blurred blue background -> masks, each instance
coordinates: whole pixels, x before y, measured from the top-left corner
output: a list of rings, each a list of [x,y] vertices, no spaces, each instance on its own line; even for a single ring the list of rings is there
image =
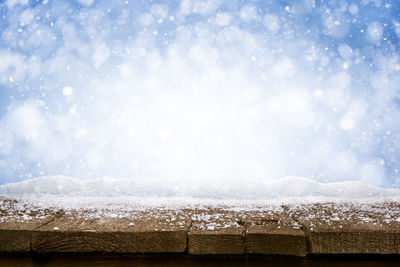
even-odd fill
[[[105,1],[95,0],[57,1],[9,0],[0,2],[0,184],[18,181],[45,175],[63,174],[84,179],[93,177],[158,178],[180,177],[190,179],[220,175],[269,180],[291,175],[309,177],[322,182],[357,180],[384,187],[400,187],[400,61],[399,57],[400,19],[400,1],[368,0],[355,1],[345,0],[264,1],[198,0],[168,1]]]

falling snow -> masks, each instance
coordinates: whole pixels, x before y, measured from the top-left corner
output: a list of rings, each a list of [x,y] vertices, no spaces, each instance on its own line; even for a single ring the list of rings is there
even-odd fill
[[[94,0],[60,1],[6,0],[0,4],[0,185],[41,176],[62,175],[83,179],[106,177],[140,179],[157,179],[166,182],[176,179],[189,181],[200,192],[210,177],[238,177],[233,180],[241,184],[253,179],[260,183],[287,176],[303,176],[319,182],[361,181],[368,185],[400,188],[400,125],[396,122],[400,116],[399,2],[393,1],[291,1],[254,1],[242,4],[236,1],[210,1],[184,0],[174,3],[167,1],[108,1]],[[210,182],[230,186],[231,180],[216,179]]]

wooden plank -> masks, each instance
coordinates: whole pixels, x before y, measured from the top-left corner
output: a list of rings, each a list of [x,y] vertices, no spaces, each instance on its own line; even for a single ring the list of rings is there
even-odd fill
[[[0,200],[0,252],[30,252],[30,231],[43,225],[54,219],[58,215],[48,210],[40,210],[40,211],[26,207],[16,201],[6,200]]]
[[[190,218],[177,211],[148,211],[127,213],[123,217],[108,217],[104,215],[93,218],[93,214],[67,214],[32,232],[32,250],[40,253],[59,252],[99,252],[122,253],[156,253],[185,252],[187,245],[187,235],[190,225]]]
[[[263,206],[256,211],[234,208],[209,208],[178,210],[166,210],[161,208],[154,210],[81,211],[57,212],[53,210],[44,210],[25,205],[16,201],[0,199],[0,252],[27,252],[31,250],[41,253],[75,252],[79,253],[92,252],[127,253],[160,253],[221,254],[270,254],[303,256],[307,253],[318,254],[400,254],[400,207],[399,203],[361,204],[348,203],[336,204],[327,203],[284,206],[282,210]]]
[[[189,242],[188,246],[189,250],[189,254],[244,254],[245,226],[238,224],[241,220],[240,213],[218,210],[201,210],[203,211],[198,211],[193,214],[193,224],[189,233]]]
[[[398,207],[393,207],[389,204],[385,204],[382,209],[371,207],[364,208],[355,207],[350,204],[335,205],[333,204],[316,204],[312,206],[296,208],[294,215],[306,228],[310,246],[310,253],[317,254],[400,254],[400,222],[395,218],[400,218]]]
[[[256,214],[248,216],[246,220],[247,230],[245,241],[246,253],[253,254],[287,255],[300,256],[305,256],[307,253],[307,242],[305,233],[301,226],[295,222],[285,213],[272,211],[273,212],[264,212],[261,214]]]

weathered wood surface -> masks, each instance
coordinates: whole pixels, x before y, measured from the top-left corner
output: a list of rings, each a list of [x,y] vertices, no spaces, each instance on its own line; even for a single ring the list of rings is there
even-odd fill
[[[399,207],[393,203],[380,204],[382,205],[369,206],[364,209],[361,207],[354,207],[350,204],[320,204],[301,206],[292,209],[292,214],[293,218],[305,227],[310,245],[309,253],[316,254],[400,254],[400,220]]]
[[[18,202],[0,199],[0,252],[27,252],[32,251],[43,253],[79,252],[140,253],[178,253],[201,254],[270,254],[304,256],[308,254],[400,254],[400,203],[389,203],[357,205],[348,203],[337,204],[327,203],[321,204],[287,205],[270,207],[266,206],[250,209],[231,207],[204,207],[168,210],[164,208],[137,210],[71,210],[67,211],[55,210],[45,210],[26,206]]]
[[[187,234],[190,224],[190,218],[181,213],[177,213],[174,211],[148,211],[144,212],[133,212],[129,214],[124,214],[124,218],[94,217],[89,213],[73,214],[68,214],[32,231],[32,250],[40,253],[55,252],[98,252],[131,253],[160,253],[183,252],[186,250]]]
[[[29,252],[31,243],[30,236],[31,231],[49,222],[60,214],[50,212],[47,210],[34,210],[28,209],[21,205],[16,201],[2,200],[0,207],[0,252]]]
[[[305,233],[301,226],[295,222],[285,213],[283,209],[274,209],[265,207],[265,210],[247,211],[228,211],[219,209],[202,210],[195,212],[192,216],[194,220],[189,235],[189,253],[194,254],[267,254],[305,256],[307,252],[307,245]]]
[[[188,248],[189,254],[244,254],[245,250],[244,244],[246,228],[240,224],[242,220],[242,214],[238,213],[221,210],[212,209],[210,210],[201,210],[194,212],[192,226],[189,233],[189,237]]]
[[[247,218],[246,223],[247,232],[245,241],[246,253],[253,254],[285,255],[304,256],[307,254],[307,239],[303,227],[299,224],[291,219],[288,215],[282,212],[265,212],[260,214],[256,214]]]

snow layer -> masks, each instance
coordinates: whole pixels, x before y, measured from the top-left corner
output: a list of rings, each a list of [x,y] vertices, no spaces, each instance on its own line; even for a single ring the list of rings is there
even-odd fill
[[[113,179],[107,178],[83,180],[65,176],[46,176],[15,183],[0,185],[0,196],[9,197],[36,197],[40,196],[69,197],[136,197],[140,198],[153,197],[187,198],[249,200],[272,200],[290,198],[301,198],[305,199],[318,198],[354,199],[373,198],[400,198],[400,189],[386,189],[372,186],[360,181],[351,181],[331,183],[321,183],[304,177],[287,177],[267,182],[263,181],[231,177],[223,177],[191,180],[173,179]]]

